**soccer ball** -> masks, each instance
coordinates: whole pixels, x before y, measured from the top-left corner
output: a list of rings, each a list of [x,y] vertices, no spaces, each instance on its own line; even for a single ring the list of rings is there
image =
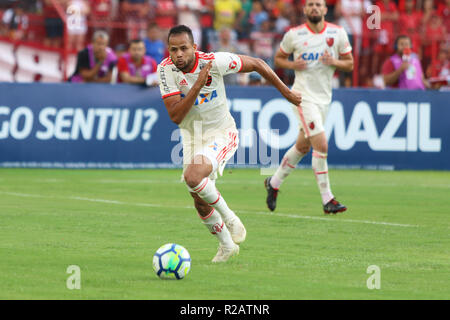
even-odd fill
[[[189,273],[191,265],[191,260],[189,252],[183,247],[177,244],[170,243],[162,246],[157,250],[153,257],[153,268],[156,274],[162,279],[175,279],[179,280],[182,279]]]

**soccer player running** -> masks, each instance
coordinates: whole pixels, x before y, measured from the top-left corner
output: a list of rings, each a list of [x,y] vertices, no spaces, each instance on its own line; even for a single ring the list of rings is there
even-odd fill
[[[328,174],[327,156],[328,146],[324,125],[332,95],[331,80],[336,69],[348,72],[353,70],[352,48],[347,35],[343,28],[324,21],[327,10],[325,0],[307,0],[303,11],[307,19],[306,23],[291,29],[285,34],[274,59],[276,66],[283,68],[295,70],[295,78],[293,89],[299,91],[302,96],[302,103],[300,107],[294,105],[295,113],[298,117],[300,131],[296,143],[285,154],[275,174],[264,181],[267,192],[266,203],[271,212],[275,210],[277,197],[280,185],[312,147],[312,166],[322,199],[323,209],[326,214],[346,211],[346,207],[337,201],[331,191]],[[294,61],[287,59],[293,54]]]
[[[300,94],[290,90],[277,76],[269,66],[260,59],[225,52],[205,53],[198,51],[193,39],[192,31],[183,24],[170,29],[168,36],[169,57],[162,61],[158,67],[161,94],[171,120],[180,126],[183,144],[183,176],[200,217],[207,229],[219,239],[219,250],[211,262],[222,262],[239,253],[239,244],[246,239],[246,230],[241,221],[229,207],[215,186],[215,181],[222,173],[226,163],[234,154],[238,145],[238,131],[228,108],[223,76],[231,73],[256,71],[281,92],[286,99],[297,106],[301,101]]]

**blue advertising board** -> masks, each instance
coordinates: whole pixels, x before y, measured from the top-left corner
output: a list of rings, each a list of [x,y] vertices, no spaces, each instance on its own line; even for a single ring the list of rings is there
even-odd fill
[[[94,168],[133,168],[178,167],[182,165],[182,149],[180,133],[175,124],[171,122],[160,96],[159,89],[128,85],[78,84],[30,84],[0,83],[0,166],[5,167]],[[325,126],[329,142],[329,165],[335,167],[387,169],[419,169],[450,170],[450,92],[389,90],[339,89],[334,91],[327,121]],[[285,152],[297,140],[298,126],[294,111],[289,104],[273,87],[227,87],[227,93],[231,112],[240,131],[240,146],[230,165],[241,167],[256,166],[268,167],[277,165]],[[310,165],[310,157],[302,160],[302,165]]]

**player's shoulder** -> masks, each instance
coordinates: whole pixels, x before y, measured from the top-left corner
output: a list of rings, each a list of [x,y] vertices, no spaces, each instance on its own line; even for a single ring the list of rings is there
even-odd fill
[[[286,32],[287,34],[291,34],[304,30],[306,31],[307,30],[307,26],[306,23],[303,23],[303,24],[296,26],[290,27]]]
[[[173,63],[170,57],[166,57],[168,58],[163,59],[158,66],[158,67],[162,68],[166,68],[168,66],[172,66],[173,64]]]
[[[344,30],[345,29],[341,26],[334,24],[335,23],[326,22],[326,24],[327,28],[332,29],[340,30]]]
[[[213,52],[207,53],[201,51],[197,51],[196,53],[199,59],[203,60],[212,61],[216,59],[216,56],[218,54]]]

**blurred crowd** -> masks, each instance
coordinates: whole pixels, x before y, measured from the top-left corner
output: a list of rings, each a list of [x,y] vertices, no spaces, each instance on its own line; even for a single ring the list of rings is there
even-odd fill
[[[1,18],[0,35],[14,40],[39,42],[48,47],[61,48],[64,40],[64,15],[67,26],[67,49],[73,52],[80,52],[93,41],[93,34],[100,29],[108,34],[108,46],[114,50],[118,56],[127,51],[131,40],[142,39],[145,46],[145,53],[158,63],[167,55],[166,36],[169,29],[176,24],[185,24],[193,30],[195,41],[202,51],[226,51],[252,55],[263,59],[273,67],[273,57],[285,32],[292,27],[306,22],[303,13],[304,0],[26,0],[0,0],[0,14]],[[450,27],[450,0],[327,0],[328,12],[325,20],[343,27],[348,33],[356,62],[355,67],[356,76],[349,74],[336,74],[334,86],[349,87],[355,85],[362,87],[383,87],[382,67],[384,62],[397,51],[394,44],[398,35],[408,35],[411,40],[412,50],[418,57],[426,78],[448,77],[449,71]],[[261,84],[261,79],[256,75],[251,75],[244,80],[237,77],[228,79],[229,83]],[[294,78],[293,72],[275,69],[279,76],[288,84],[292,83]],[[376,15],[378,11],[380,20]]]

